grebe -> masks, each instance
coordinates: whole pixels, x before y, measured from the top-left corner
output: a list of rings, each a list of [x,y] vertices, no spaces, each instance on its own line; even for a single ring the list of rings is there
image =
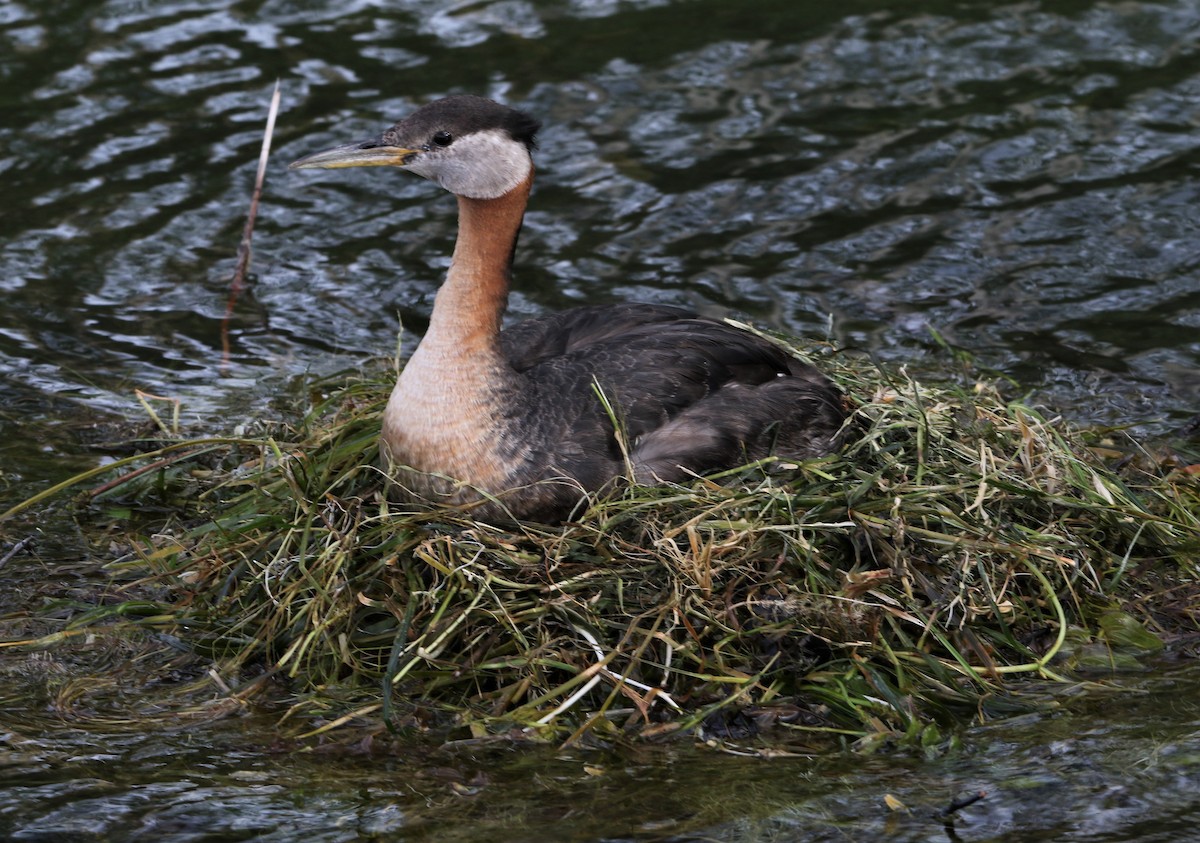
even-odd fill
[[[290,169],[398,166],[434,182],[458,197],[459,228],[450,268],[435,300],[427,332],[401,373],[384,411],[380,443],[386,469],[407,498],[468,505],[472,516],[483,521],[528,520],[554,522],[568,518],[586,494],[622,482],[676,482],[776,453],[793,458],[820,456],[836,448],[847,408],[842,394],[826,377],[770,341],[726,323],[671,306],[636,304],[585,307],[527,321],[502,331],[513,255],[533,181],[532,152],[539,123],[527,114],[478,96],[452,96],[424,106],[373,140],[336,147],[296,160]]]

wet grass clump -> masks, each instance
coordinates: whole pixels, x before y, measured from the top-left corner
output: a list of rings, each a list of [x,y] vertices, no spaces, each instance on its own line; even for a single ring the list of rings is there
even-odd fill
[[[69,622],[74,628],[113,620],[148,626],[213,663],[211,674],[228,695],[248,694],[272,678],[292,705],[288,716],[313,734],[353,722],[414,728],[455,723],[475,733],[653,736],[691,728],[716,738],[745,736],[769,723],[788,736],[829,732],[868,746],[883,740],[936,741],[937,725],[1009,712],[1039,680],[1070,683],[1128,666],[1200,626],[1200,480],[1187,461],[1070,428],[982,382],[936,387],[843,355],[820,363],[857,402],[853,441],[838,455],[796,464],[765,462],[679,486],[635,488],[589,504],[566,526],[489,527],[454,509],[401,509],[386,499],[374,445],[390,379],[361,378],[320,396],[301,424],[258,437],[168,443],[143,461],[152,466],[104,488],[137,515],[120,572],[147,571],[138,601],[106,606]],[[148,516],[147,501],[174,503],[169,515]]]

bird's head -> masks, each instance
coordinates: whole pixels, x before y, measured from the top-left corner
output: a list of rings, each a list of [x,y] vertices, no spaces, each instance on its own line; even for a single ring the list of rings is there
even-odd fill
[[[532,169],[531,153],[540,123],[527,114],[481,97],[460,95],[437,100],[419,109],[387,130],[376,139],[342,145],[306,156],[290,164],[289,169],[391,166],[403,168],[432,181],[454,194],[479,199],[493,199],[505,194],[527,179]]]

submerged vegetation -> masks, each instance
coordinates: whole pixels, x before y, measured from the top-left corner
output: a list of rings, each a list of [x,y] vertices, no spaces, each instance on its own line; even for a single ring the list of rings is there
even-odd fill
[[[854,441],[839,455],[792,465],[769,461],[682,486],[636,488],[592,502],[567,526],[495,528],[453,509],[400,510],[384,496],[374,449],[387,384],[364,376],[321,395],[304,421],[260,437],[178,441],[118,465],[119,482],[109,482],[91,499],[133,507],[123,545],[134,549],[110,567],[142,578],[120,601],[66,621],[66,630],[116,623],[151,629],[211,664],[224,696],[242,698],[272,686],[292,704],[287,716],[317,734],[352,721],[397,729],[457,724],[477,735],[521,729],[559,739],[620,733],[650,736],[691,728],[713,738],[738,737],[770,723],[785,737],[832,733],[867,746],[886,739],[937,740],[937,724],[1011,711],[1031,679],[1075,682],[1130,663],[1200,626],[1200,478],[1189,461],[1072,429],[982,382],[937,387],[837,354],[820,363],[858,403]]]

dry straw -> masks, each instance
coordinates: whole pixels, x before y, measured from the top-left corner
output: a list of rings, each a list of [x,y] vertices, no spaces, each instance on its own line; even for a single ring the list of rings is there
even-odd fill
[[[1129,443],[1116,450],[1001,394],[988,382],[937,388],[844,356],[827,356],[821,363],[859,403],[854,441],[839,455],[792,465],[769,461],[682,486],[636,488],[586,505],[570,525],[503,529],[474,522],[466,510],[397,508],[382,492],[374,445],[387,384],[363,376],[324,395],[301,423],[259,438],[178,442],[158,449],[101,495],[146,510],[173,504],[178,514],[140,523],[130,542],[140,553],[115,568],[148,572],[159,597],[131,612],[112,605],[72,621],[75,628],[107,622],[149,626],[211,663],[229,697],[273,687],[292,703],[286,719],[312,735],[350,723],[416,727],[456,723],[479,733],[652,736],[685,729],[719,737],[736,723],[775,724],[774,734],[836,733],[867,747],[886,739],[929,741],[939,724],[1008,712],[1024,694],[1139,659],[1200,625],[1200,484],[1189,466]]]

